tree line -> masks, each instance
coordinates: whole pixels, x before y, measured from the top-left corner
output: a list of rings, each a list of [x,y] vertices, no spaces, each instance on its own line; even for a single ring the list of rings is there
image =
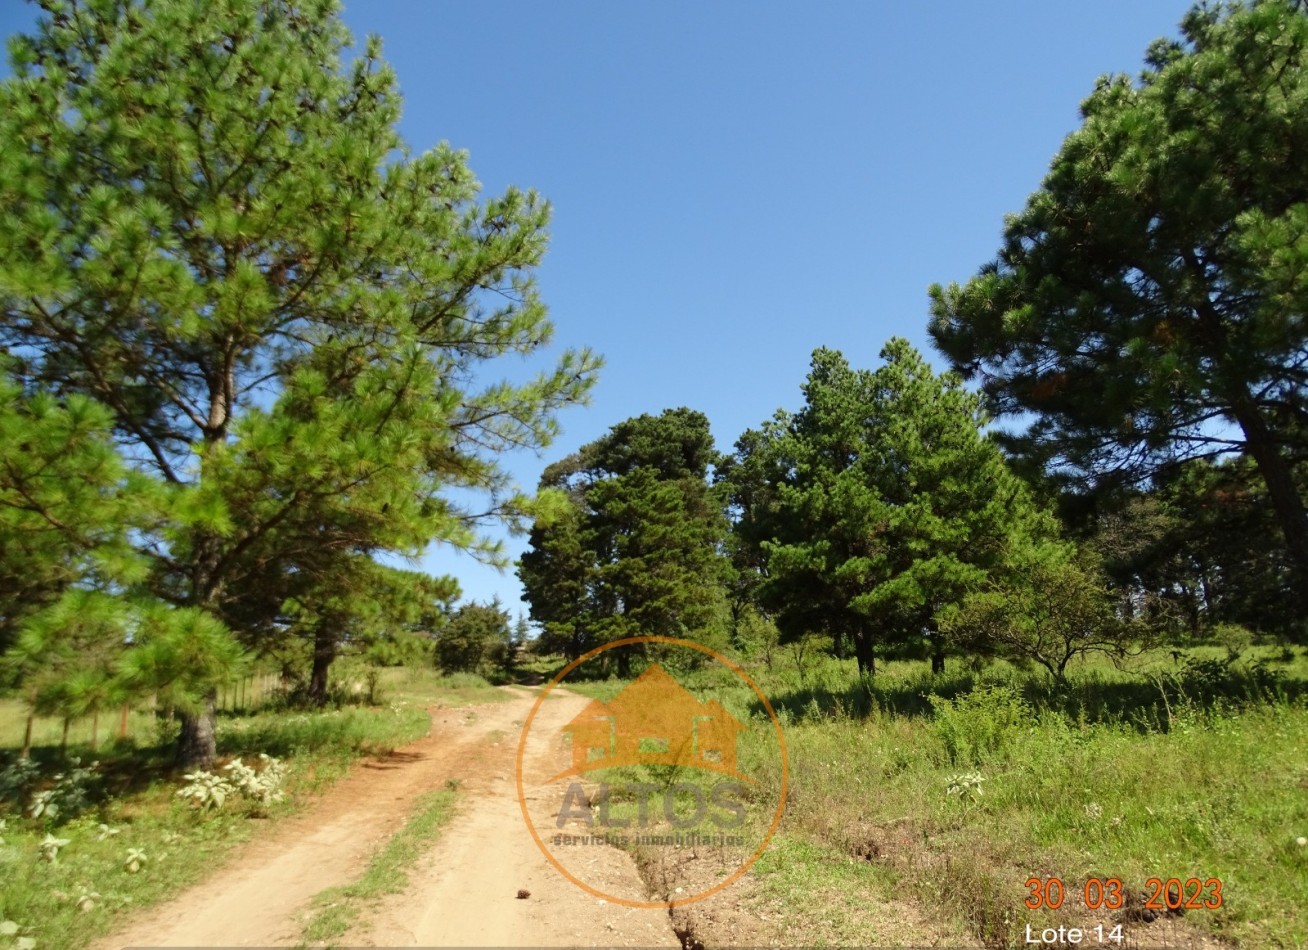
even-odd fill
[[[1007,223],[1001,251],[968,282],[930,288],[930,336],[951,367],[939,374],[902,339],[888,342],[876,369],[854,368],[837,351],[817,350],[795,408],[778,412],[720,453],[704,416],[686,407],[631,419],[547,470],[534,498],[515,489],[501,464],[506,451],[549,446],[561,408],[586,401],[600,362],[590,351],[567,352],[520,386],[479,382],[487,360],[540,352],[553,329],[532,277],[546,246],[549,204],[530,190],[483,197],[462,153],[444,144],[415,154],[395,131],[401,96],[375,38],[353,53],[334,0],[44,0],[36,30],[10,42],[11,75],[0,91],[0,677],[36,710],[81,716],[127,697],[156,696],[182,713],[179,758],[192,765],[214,756],[214,691],[254,658],[276,664],[321,698],[335,657],[362,644],[394,658],[452,618],[457,582],[383,565],[441,542],[504,563],[481,529],[493,520],[531,527],[531,548],[517,567],[544,641],[570,655],[632,633],[668,633],[725,645],[824,635],[867,674],[888,654],[1022,656],[1060,677],[1076,652],[1200,634],[1227,623],[1303,641],[1308,555],[1305,489],[1308,302],[1308,14],[1284,0],[1195,7],[1178,38],[1150,46],[1141,76],[1101,79],[1040,188]],[[470,611],[444,649],[458,663],[460,642],[501,642],[508,618]]]
[[[1072,657],[1089,650],[1113,651],[1206,634],[1227,624],[1303,643],[1308,592],[1308,519],[1305,515],[1308,345],[1308,17],[1296,3],[1260,1],[1191,9],[1181,24],[1181,38],[1151,44],[1140,77],[1103,77],[1082,105],[1083,124],[1064,143],[1040,189],[1006,223],[1003,247],[968,283],[931,287],[929,334],[952,370],[937,376],[903,339],[888,342],[877,370],[853,369],[839,352],[818,350],[802,388],[803,405],[742,434],[731,453],[715,454],[705,418],[684,408],[628,421],[546,472],[541,491],[559,493],[559,509],[537,523],[518,571],[545,641],[572,655],[631,631],[694,635],[720,644],[749,630],[786,640],[821,632],[869,674],[879,652],[925,652],[939,671],[947,654],[1004,655],[1040,664],[1061,679]]]

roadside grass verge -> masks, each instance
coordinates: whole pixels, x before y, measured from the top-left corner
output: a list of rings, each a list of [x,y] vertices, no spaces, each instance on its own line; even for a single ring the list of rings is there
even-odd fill
[[[1308,847],[1298,843],[1308,832],[1308,650],[1257,646],[1236,655],[1220,647],[1200,646],[1139,657],[1123,670],[1098,657],[1072,667],[1067,685],[999,661],[979,670],[952,660],[945,674],[932,676],[920,661],[880,663],[875,678],[859,680],[848,661],[778,654],[772,667],[747,663],[782,721],[791,759],[788,804],[781,832],[752,872],[764,892],[796,907],[806,890],[825,908],[826,881],[841,880],[849,901],[907,898],[992,947],[1022,946],[1026,927],[1122,925],[1142,943],[1159,942],[1161,926],[1203,933],[1249,948],[1308,947]],[[1222,906],[1150,922],[1141,905],[1148,878],[1222,880]],[[693,694],[716,697],[741,721],[761,725],[767,717],[754,693],[721,668],[705,667],[676,677]],[[742,770],[760,779],[762,796],[776,793],[781,771],[768,730],[751,728],[737,747]],[[1083,891],[1088,878],[1120,878],[1132,903],[1118,911],[1087,908]],[[1060,909],[1028,909],[1029,878],[1061,878],[1069,897]],[[616,679],[567,683],[574,691],[608,701],[627,684]],[[835,942],[863,933],[858,922],[830,919]]]
[[[1129,720],[1094,723],[1028,704],[1019,689],[994,683],[950,699],[926,697],[936,711],[929,718],[875,707],[861,716],[813,702],[787,727],[792,781],[785,826],[787,832],[880,867],[891,886],[960,919],[990,947],[1020,946],[1025,926],[1125,922],[1128,931],[1139,924],[1128,913],[1086,909],[1082,896],[1087,878],[1119,878],[1131,894],[1143,893],[1148,878],[1218,878],[1224,883],[1221,908],[1189,911],[1186,925],[1252,947],[1308,946],[1308,923],[1299,910],[1308,904],[1308,848],[1296,843],[1308,830],[1308,705],[1300,701],[1181,703],[1151,729]],[[1071,897],[1060,911],[1028,911],[1025,880],[1059,876]]]
[[[427,706],[454,707],[503,702],[513,698],[511,694],[497,687],[481,676],[470,673],[443,674],[435,670],[412,668],[397,668],[384,671],[380,686],[380,698],[383,703],[400,704],[406,703]]]
[[[362,755],[383,754],[422,737],[429,728],[429,716],[425,709],[416,706],[396,704],[388,707],[372,708],[353,707],[315,712],[264,712],[225,720],[218,744],[220,754],[235,754],[242,750],[256,749],[278,757],[293,757],[316,753],[352,759]]]
[[[784,937],[797,945],[889,947],[906,945],[907,940],[927,934],[949,946],[970,946],[963,924],[955,919],[944,927],[935,908],[923,910],[920,903],[898,889],[898,879],[881,865],[856,859],[828,843],[784,832],[777,835],[752,871],[758,885],[749,901],[754,915],[784,922]]]
[[[372,859],[363,875],[353,883],[323,890],[314,899],[315,912],[303,928],[302,937],[306,944],[323,944],[346,933],[369,905],[384,896],[401,892],[409,883],[407,871],[428,846],[438,838],[442,829],[455,813],[456,791],[446,790],[423,795],[415,813]]]
[[[218,724],[219,765],[239,755],[249,764],[262,752],[286,760],[285,801],[264,806],[229,798],[221,808],[198,812],[175,795],[185,781],[171,763],[171,748],[165,745],[137,748],[129,743],[101,749],[94,773],[79,780],[81,793],[69,789],[68,807],[55,816],[30,817],[33,792],[52,787],[56,775],[69,776],[97,760],[85,745],[70,745],[67,758],[56,747],[35,747],[32,760],[40,775],[0,796],[0,920],[11,920],[21,928],[19,935],[35,938],[37,950],[79,949],[97,936],[119,927],[131,911],[165,900],[212,873],[260,823],[249,819],[276,819],[295,810],[303,799],[339,778],[360,755],[385,753],[426,735],[431,720],[423,708],[399,703],[390,706],[307,712],[261,712],[250,715],[219,715]],[[16,747],[0,751],[0,792],[21,780]],[[48,837],[64,842],[52,861],[44,859],[41,847]],[[130,851],[143,855],[134,872],[129,865]]]
[[[582,679],[575,680],[570,677],[564,679],[557,688],[561,688],[593,699],[597,699],[606,702],[615,697],[630,681],[615,678],[590,680]]]

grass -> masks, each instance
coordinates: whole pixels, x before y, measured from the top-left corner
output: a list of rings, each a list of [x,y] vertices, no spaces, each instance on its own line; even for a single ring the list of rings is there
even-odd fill
[[[462,673],[446,675],[427,669],[394,668],[382,670],[377,697],[380,706],[436,706],[452,707],[504,701],[510,697],[480,676]],[[118,738],[121,712],[116,709],[101,714],[98,725],[99,749],[91,750],[93,721],[89,718],[70,721],[68,733],[68,752],[85,757],[110,757],[124,746]],[[169,738],[167,725],[150,709],[129,710],[126,730],[128,747],[151,747]],[[15,698],[0,698],[0,751],[21,749],[27,721],[27,710],[24,703]],[[33,748],[58,749],[62,743],[63,719],[37,716],[33,729]],[[252,720],[268,721],[269,715],[295,715],[295,711],[270,713],[267,706],[247,711],[220,710],[220,718],[232,722]],[[312,746],[331,743],[307,735],[302,738]]]
[[[468,673],[442,674],[430,669],[397,668],[384,671],[381,683],[381,697],[383,702],[414,703],[444,707],[457,707],[507,701],[513,697],[479,675]]]
[[[1308,825],[1308,650],[1254,647],[1233,663],[1221,647],[1198,646],[1180,652],[1158,651],[1120,670],[1100,658],[1077,664],[1065,685],[1000,662],[978,672],[952,660],[946,674],[932,677],[921,662],[883,662],[872,680],[859,681],[849,663],[811,656],[801,665],[782,652],[772,667],[749,665],[783,721],[791,757],[791,787],[783,828],[753,872],[765,896],[823,921],[816,937],[836,943],[877,941],[874,922],[850,916],[845,906],[903,897],[926,907],[949,929],[960,926],[992,947],[1021,946],[1025,926],[1110,924],[1112,912],[1090,912],[1079,898],[1087,878],[1117,877],[1135,892],[1150,878],[1220,878],[1225,894],[1222,908],[1189,911],[1186,926],[1252,948],[1308,946],[1308,847],[1298,844]],[[716,696],[741,721],[763,715],[757,698],[721,667],[705,667],[677,678],[694,693]],[[776,747],[758,729],[749,731],[738,748],[744,770],[777,788]],[[1076,896],[1058,910],[1028,910],[1025,880],[1058,876]],[[607,701],[626,685],[614,679],[567,683],[577,691]],[[980,794],[949,794],[951,780],[979,773]]]
[[[314,899],[315,912],[305,926],[301,935],[306,943],[321,944],[347,933],[367,904],[387,895],[401,892],[408,884],[407,870],[431,843],[438,838],[441,830],[454,814],[456,794],[452,789],[428,794],[421,799],[418,810],[372,859],[363,875],[354,883],[321,891]]]
[[[1134,711],[1123,700],[1132,679],[1089,664],[1064,691],[1005,669],[972,681],[956,702],[933,701],[918,673],[901,670],[871,691],[862,704],[825,703],[812,693],[788,729],[795,789],[788,812],[790,830],[881,865],[898,888],[940,908],[952,908],[989,946],[1019,946],[1025,923],[1083,922],[1073,912],[1036,915],[1024,908],[1026,878],[1057,876],[1078,891],[1088,877],[1117,877],[1136,890],[1150,877],[1219,878],[1226,884],[1223,908],[1190,913],[1191,925],[1250,947],[1308,946],[1308,924],[1297,910],[1308,905],[1308,850],[1295,842],[1308,832],[1308,760],[1308,707],[1296,676],[1263,693],[1239,669],[1223,682],[1180,681],[1174,696],[1142,694]],[[980,773],[984,792],[968,801],[948,794],[949,779],[961,773]],[[924,699],[931,712],[905,700],[911,695]],[[1300,657],[1285,668],[1294,674],[1302,668]]]
[[[26,705],[18,700],[0,698],[0,749],[21,749],[27,719]],[[127,735],[137,743],[153,742],[156,735],[156,717],[152,711],[130,710],[128,720]],[[40,717],[34,720],[33,743],[35,747],[56,747],[60,745],[63,731],[63,721],[59,719]],[[120,711],[114,710],[101,715],[98,730],[99,745],[107,749],[112,747],[119,731]],[[69,724],[68,740],[70,747],[84,746],[89,752],[92,735],[92,719],[75,720]]]
[[[57,773],[67,774],[74,758],[99,762],[86,810],[79,816],[34,819],[21,813],[12,802],[0,801],[0,920],[12,920],[44,950],[82,947],[95,937],[116,928],[131,911],[167,899],[208,875],[263,823],[249,820],[255,816],[274,820],[296,809],[298,802],[332,784],[361,755],[385,753],[426,735],[431,720],[423,707],[438,704],[459,706],[502,699],[502,692],[478,677],[443,677],[431,671],[384,670],[379,693],[384,705],[309,712],[266,708],[250,714],[219,714],[218,723],[219,760],[242,755],[248,763],[264,752],[286,760],[288,801],[265,809],[231,801],[222,809],[199,814],[174,794],[184,782],[171,762],[171,725],[149,713],[133,713],[128,742],[103,742],[111,722],[101,721],[102,748],[91,754],[89,723],[73,723],[66,752],[60,750],[61,721],[39,721],[32,759],[43,772],[42,788]],[[0,699],[0,785],[21,744],[26,713],[18,702]],[[68,841],[53,864],[40,859],[40,846],[47,833]],[[134,874],[125,867],[129,848],[145,852],[146,863]],[[434,813],[435,804],[426,803],[423,814]],[[107,835],[101,824],[117,831]]]
[[[779,833],[756,864],[753,873],[760,885],[750,899],[753,915],[784,921],[787,939],[807,945],[834,946],[894,947],[902,945],[905,923],[916,924],[919,919],[905,920],[907,914],[920,919],[918,912],[906,908],[891,876],[875,863],[854,859],[834,846],[806,836]]]
[[[377,708],[357,707],[317,712],[265,712],[225,720],[218,744],[220,754],[234,754],[243,749],[255,749],[279,757],[295,757],[313,753],[323,753],[352,759],[362,755],[386,753],[425,735],[429,726],[429,716],[425,709],[406,703]]]
[[[166,899],[203,877],[251,833],[250,810],[232,801],[222,810],[200,815],[174,796],[181,782],[161,777],[125,796],[98,802],[80,816],[67,821],[38,821],[7,812],[0,848],[0,871],[5,883],[0,895],[0,916],[30,929],[39,949],[82,947],[93,937],[114,927],[130,910]],[[40,859],[40,844],[48,834],[67,842],[53,863]],[[144,852],[146,861],[135,874],[125,865],[130,848]],[[298,791],[306,763],[299,763],[291,778],[290,791]],[[283,804],[270,809],[273,816],[287,812],[291,806]],[[82,895],[96,895],[89,901],[78,901]]]
[[[1017,945],[1024,923],[1042,921],[1025,910],[1023,882],[1030,876],[1057,876],[1076,889],[1089,877],[1117,877],[1136,890],[1150,877],[1217,877],[1224,881],[1226,902],[1220,910],[1192,912],[1189,919],[1200,928],[1253,947],[1302,946],[1308,942],[1308,926],[1296,909],[1308,905],[1308,850],[1294,843],[1308,828],[1308,765],[1288,752],[1308,747],[1308,708],[1282,706],[1206,715],[1191,714],[1170,733],[1142,735],[1126,726],[1079,726],[1049,714],[956,756],[942,723],[887,716],[861,721],[804,722],[789,728],[794,789],[787,813],[787,831],[880,865],[896,888],[942,908],[957,908],[976,934],[994,946]],[[949,779],[962,772],[981,774],[983,793],[969,802],[948,794]]]

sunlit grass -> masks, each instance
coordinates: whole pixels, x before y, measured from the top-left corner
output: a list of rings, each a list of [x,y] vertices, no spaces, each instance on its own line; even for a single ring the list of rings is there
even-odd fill
[[[121,925],[121,918],[133,910],[171,897],[220,866],[255,827],[238,801],[204,814],[186,806],[175,794],[184,781],[171,763],[171,747],[166,745],[113,745],[100,749],[98,771],[107,778],[97,789],[111,796],[93,795],[88,811],[73,820],[36,820],[18,812],[14,803],[0,804],[0,840],[0,918],[14,921],[37,941],[38,950],[80,948],[96,936]],[[378,706],[308,711],[263,711],[248,715],[219,715],[218,725],[219,762],[237,754],[252,762],[261,751],[287,760],[289,802],[258,810],[274,819],[295,809],[297,801],[338,779],[358,756],[385,752],[409,744],[427,733],[431,722],[425,706],[436,700],[469,701],[491,688],[481,682],[441,682],[439,677],[420,675],[406,680],[407,696]],[[57,743],[37,746],[34,757],[47,776],[68,768],[70,760],[60,755]],[[15,757],[22,729],[12,741],[12,720],[26,717],[20,706],[6,702],[8,752],[0,754],[0,768]],[[47,833],[68,841],[53,864],[40,859],[40,846]],[[169,737],[169,730],[152,715],[145,718],[142,738]],[[143,852],[147,859],[135,874],[125,868],[129,848]],[[86,745],[72,742],[68,754],[90,761]]]
[[[766,895],[792,903],[807,900],[833,921],[840,913],[828,882],[843,881],[842,903],[910,897],[993,946],[1020,946],[1025,924],[1113,922],[1111,911],[1089,912],[1079,898],[1086,879],[1116,877],[1139,893],[1148,878],[1220,878],[1225,892],[1222,908],[1189,911],[1185,924],[1252,948],[1308,946],[1308,847],[1297,843],[1308,831],[1308,650],[1253,646],[1234,661],[1221,646],[1201,646],[1141,656],[1120,667],[1099,656],[1072,666],[1067,687],[1055,686],[1042,671],[1018,669],[1000,661],[978,670],[952,659],[945,675],[932,676],[922,661],[883,661],[872,680],[858,681],[851,662],[778,651],[771,668],[756,658],[743,660],[781,717],[790,753],[790,795],[781,835],[754,871]],[[736,717],[763,721],[758,697],[724,669],[710,666],[678,677],[695,694],[716,696]],[[750,730],[738,749],[743,767],[775,791],[781,775],[765,730]],[[1059,877],[1079,896],[1059,911],[1029,911],[1024,883],[1030,876]],[[617,680],[579,681],[572,689],[607,701],[627,684]],[[979,794],[949,794],[950,783],[977,774]],[[1191,661],[1219,661],[1205,672],[1186,665]],[[860,934],[856,921],[844,921],[841,934]]]

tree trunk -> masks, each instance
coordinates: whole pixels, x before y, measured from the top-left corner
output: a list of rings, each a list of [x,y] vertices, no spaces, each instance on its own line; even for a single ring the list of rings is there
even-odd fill
[[[329,677],[330,667],[336,656],[337,646],[336,630],[329,624],[320,622],[315,633],[312,667],[309,688],[309,698],[314,705],[324,706],[328,700]]]
[[[181,728],[178,740],[177,753],[178,764],[184,767],[210,770],[216,757],[216,690],[210,690],[203,700],[199,711],[194,713],[183,713],[181,717]]]
[[[119,723],[118,738],[121,740],[126,740],[128,736],[128,721],[130,706],[128,703],[123,703],[121,710]]]
[[[860,676],[875,674],[874,644],[870,635],[865,631],[859,631],[853,637],[855,654]]]
[[[833,633],[833,655],[835,659],[840,660],[845,659],[844,636],[842,632],[838,630]]]
[[[20,759],[26,759],[30,758],[30,754],[32,742],[35,713],[30,711],[26,719],[23,746],[20,755]]]
[[[934,644],[931,660],[932,675],[942,675],[945,671],[945,658],[943,644],[937,639]]]
[[[61,752],[66,754],[68,741],[68,737],[71,720],[69,717],[64,717],[63,724],[61,742]]]
[[[97,707],[92,714],[92,729],[90,750],[94,754],[98,749],[98,734],[99,710]]]
[[[1245,446],[1265,483],[1285,541],[1295,579],[1290,596],[1303,611],[1308,611],[1308,513],[1293,481],[1291,465],[1282,453],[1279,442],[1239,374],[1228,371],[1226,358],[1230,350],[1227,331],[1220,314],[1211,303],[1203,302],[1196,308],[1209,353],[1224,385],[1218,387],[1229,407],[1229,411],[1245,437]],[[1187,261],[1192,272],[1203,278],[1202,263],[1188,255]]]
[[[1248,448],[1268,489],[1269,497],[1279,522],[1297,581],[1294,593],[1301,607],[1308,608],[1308,513],[1293,481],[1290,464],[1275,444],[1263,419],[1255,410],[1246,414],[1237,412],[1237,418],[1245,435]]]
[[[181,766],[208,770],[216,757],[216,715],[217,683],[205,692],[199,713],[182,713],[177,749],[177,760]],[[194,535],[191,569],[191,604],[213,613],[221,597],[223,582],[220,570],[223,544],[222,538],[212,530],[198,529]],[[210,428],[205,434],[205,448],[201,455],[201,481],[207,465],[210,447],[224,439],[230,404],[223,401],[221,413],[217,409],[219,398],[215,396],[211,379],[211,399]]]

